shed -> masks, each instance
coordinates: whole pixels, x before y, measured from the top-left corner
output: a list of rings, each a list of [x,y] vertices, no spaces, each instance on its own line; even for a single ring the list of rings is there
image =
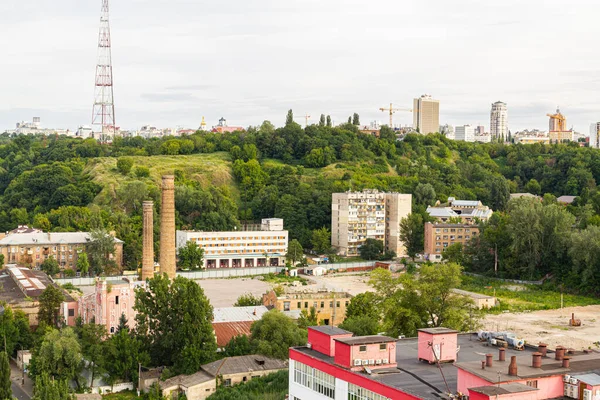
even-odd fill
[[[452,362],[456,361],[457,351],[457,335],[458,331],[442,327],[438,327],[436,328],[426,328],[418,330],[418,357],[419,361],[425,361],[430,363],[430,364],[438,362]]]
[[[325,274],[327,270],[325,267],[321,266],[312,266],[314,267],[309,267],[304,269],[304,272],[307,274],[305,275],[321,276]]]

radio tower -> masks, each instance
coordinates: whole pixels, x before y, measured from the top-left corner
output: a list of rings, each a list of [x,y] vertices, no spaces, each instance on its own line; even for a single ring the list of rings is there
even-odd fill
[[[111,45],[109,19],[109,0],[102,0],[99,34],[98,51],[98,59],[96,69],[94,102],[92,120],[92,125],[102,125],[102,136],[101,140],[105,140],[105,136],[115,131],[115,120],[113,90],[113,83],[111,53]]]

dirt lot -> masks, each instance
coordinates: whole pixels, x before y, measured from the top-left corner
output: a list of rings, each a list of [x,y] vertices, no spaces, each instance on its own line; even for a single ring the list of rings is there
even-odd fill
[[[505,313],[497,315],[488,315],[483,322],[483,328],[487,330],[512,331],[525,340],[529,344],[547,343],[550,349],[560,345],[580,350],[589,347],[598,348],[593,342],[600,342],[600,305],[593,305],[584,307],[569,307],[562,310],[548,310],[525,313]],[[575,318],[582,320],[582,327],[572,327],[568,325],[571,313],[575,313]]]
[[[246,278],[240,278],[236,279],[205,279],[196,281],[204,290],[213,307],[228,307],[233,306],[239,296],[246,293],[250,293],[256,296],[260,296],[272,287],[270,284],[256,279]]]
[[[373,291],[372,287],[368,285],[369,275],[363,273],[355,274],[351,274],[339,274],[323,276],[312,276],[308,278],[315,283],[303,287],[309,289],[316,289],[325,287],[331,290],[342,291],[349,292],[352,296],[369,291]]]

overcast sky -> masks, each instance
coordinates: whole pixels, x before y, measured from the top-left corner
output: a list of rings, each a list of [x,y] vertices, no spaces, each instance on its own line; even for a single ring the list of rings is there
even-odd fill
[[[289,107],[299,116],[309,112],[315,122],[321,113],[330,114],[337,123],[358,111],[363,124],[373,120],[388,121],[378,108],[393,102],[396,107],[412,108],[412,99],[427,92],[440,101],[441,124],[484,124],[488,129],[490,104],[498,99],[508,103],[510,129],[549,128],[546,115],[560,105],[569,126],[588,134],[590,122],[600,121],[600,22],[600,2],[593,0],[511,0],[493,1],[471,0],[211,0],[111,0],[111,21],[117,126],[132,130],[149,123],[160,127],[198,127],[203,115],[210,127],[223,115],[231,125],[257,125],[267,119],[280,126]],[[0,130],[14,127],[15,122],[40,116],[44,127],[76,129],[79,124],[90,124],[101,0],[1,0]],[[396,113],[395,123],[412,124],[411,113]]]

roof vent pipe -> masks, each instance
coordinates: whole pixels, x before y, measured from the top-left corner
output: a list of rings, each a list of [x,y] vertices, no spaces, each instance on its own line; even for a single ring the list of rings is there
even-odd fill
[[[505,355],[506,349],[504,348],[499,348],[499,361],[505,361],[505,359],[506,353]]]
[[[542,362],[542,353],[538,352],[534,352],[532,356],[532,367],[535,368],[541,368]]]
[[[510,364],[508,368],[508,375],[515,376],[517,376],[518,369],[517,367],[516,356],[511,356],[511,360]]]

